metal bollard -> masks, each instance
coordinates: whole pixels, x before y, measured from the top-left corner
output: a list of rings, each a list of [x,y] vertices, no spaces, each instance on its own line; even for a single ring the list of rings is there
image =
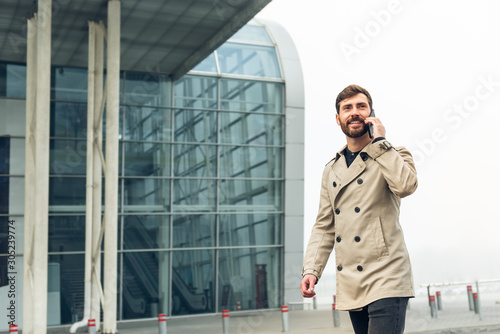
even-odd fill
[[[437,307],[438,310],[442,310],[442,304],[441,293],[440,291],[436,291]]]
[[[430,298],[429,299],[431,314],[431,318],[437,318],[437,311],[435,297],[436,296],[432,295],[428,297]]]
[[[241,311],[242,307],[241,309],[241,304],[240,300],[237,300],[237,311]]]
[[[230,334],[230,317],[229,310],[224,310],[222,311],[223,329],[223,334]]]
[[[333,303],[332,305],[333,319],[334,323],[334,327],[340,327],[340,317],[339,312],[340,311],[336,310],[336,303]]]
[[[316,310],[317,309],[317,305],[316,296],[314,296],[313,299],[313,309]]]
[[[10,325],[9,326],[9,333],[18,333],[18,326],[14,324]]]
[[[159,334],[167,334],[167,319],[166,314],[160,314],[159,313],[158,318]]]
[[[88,319],[88,334],[96,334],[96,323],[95,319]]]
[[[281,307],[282,320],[282,324],[283,332],[290,332],[289,323],[288,306],[285,305]]]
[[[472,287],[473,286],[469,285],[467,287],[467,292],[469,305],[469,309],[470,311],[474,311],[474,305],[473,298]]]
[[[482,315],[480,302],[479,283],[480,282],[476,281],[476,288],[477,294],[476,292],[477,300],[477,312],[479,316],[479,320],[482,321]]]
[[[480,310],[480,306],[479,302],[478,295],[477,293],[473,293],[473,300],[474,310],[475,314],[479,314]]]

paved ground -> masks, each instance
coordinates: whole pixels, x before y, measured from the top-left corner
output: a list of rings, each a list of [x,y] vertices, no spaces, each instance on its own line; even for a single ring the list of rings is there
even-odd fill
[[[473,311],[469,311],[467,300],[460,297],[447,298],[443,304],[443,310],[438,312],[438,319],[431,319],[426,297],[422,297],[411,300],[408,312],[405,333],[443,334],[487,332],[491,334],[500,332],[500,300],[496,295],[494,299],[482,300],[482,320]],[[353,333],[347,312],[340,312],[341,327],[334,327],[332,312],[329,305],[319,305],[317,310],[290,310],[289,317],[290,333],[317,334]],[[257,312],[232,312],[230,319],[230,334],[274,334],[282,332],[281,312],[277,310],[267,311]],[[215,315],[183,317],[172,318],[167,320],[167,334],[223,334],[221,314]],[[136,323],[118,323],[119,334],[158,334],[157,322],[153,320]],[[69,327],[61,327],[48,330],[50,334],[69,333]],[[86,333],[86,329],[81,328],[77,333]]]

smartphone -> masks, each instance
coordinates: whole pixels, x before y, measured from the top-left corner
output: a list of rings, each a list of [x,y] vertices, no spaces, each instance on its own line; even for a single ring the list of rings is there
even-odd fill
[[[368,125],[368,133],[370,138],[373,138],[373,126],[370,122]],[[372,109],[370,114],[369,117],[375,117],[374,109]]]

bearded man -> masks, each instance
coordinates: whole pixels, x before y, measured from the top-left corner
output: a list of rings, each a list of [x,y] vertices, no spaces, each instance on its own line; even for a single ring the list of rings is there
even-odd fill
[[[300,286],[303,297],[312,297],[316,294],[314,288],[321,276],[331,252],[335,247],[337,309],[348,311],[356,334],[374,334],[403,333],[408,299],[414,296],[412,272],[408,253],[399,219],[401,199],[413,193],[418,185],[414,161],[409,151],[403,147],[394,147],[387,141],[385,128],[379,118],[370,115],[372,110],[372,98],[366,89],[356,85],[349,85],[336,97],[336,121],[345,135],[347,143],[325,167],[322,178],[319,209],[306,251]],[[368,129],[371,125],[373,133],[371,138]]]

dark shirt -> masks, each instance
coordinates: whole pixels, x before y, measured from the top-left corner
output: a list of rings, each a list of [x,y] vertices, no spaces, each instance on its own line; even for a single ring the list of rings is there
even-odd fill
[[[344,153],[345,158],[347,165],[348,168],[356,158],[358,155],[360,151],[354,152],[352,152],[346,147],[343,153]],[[383,137],[377,137],[371,142],[374,143],[378,141],[386,139]]]

